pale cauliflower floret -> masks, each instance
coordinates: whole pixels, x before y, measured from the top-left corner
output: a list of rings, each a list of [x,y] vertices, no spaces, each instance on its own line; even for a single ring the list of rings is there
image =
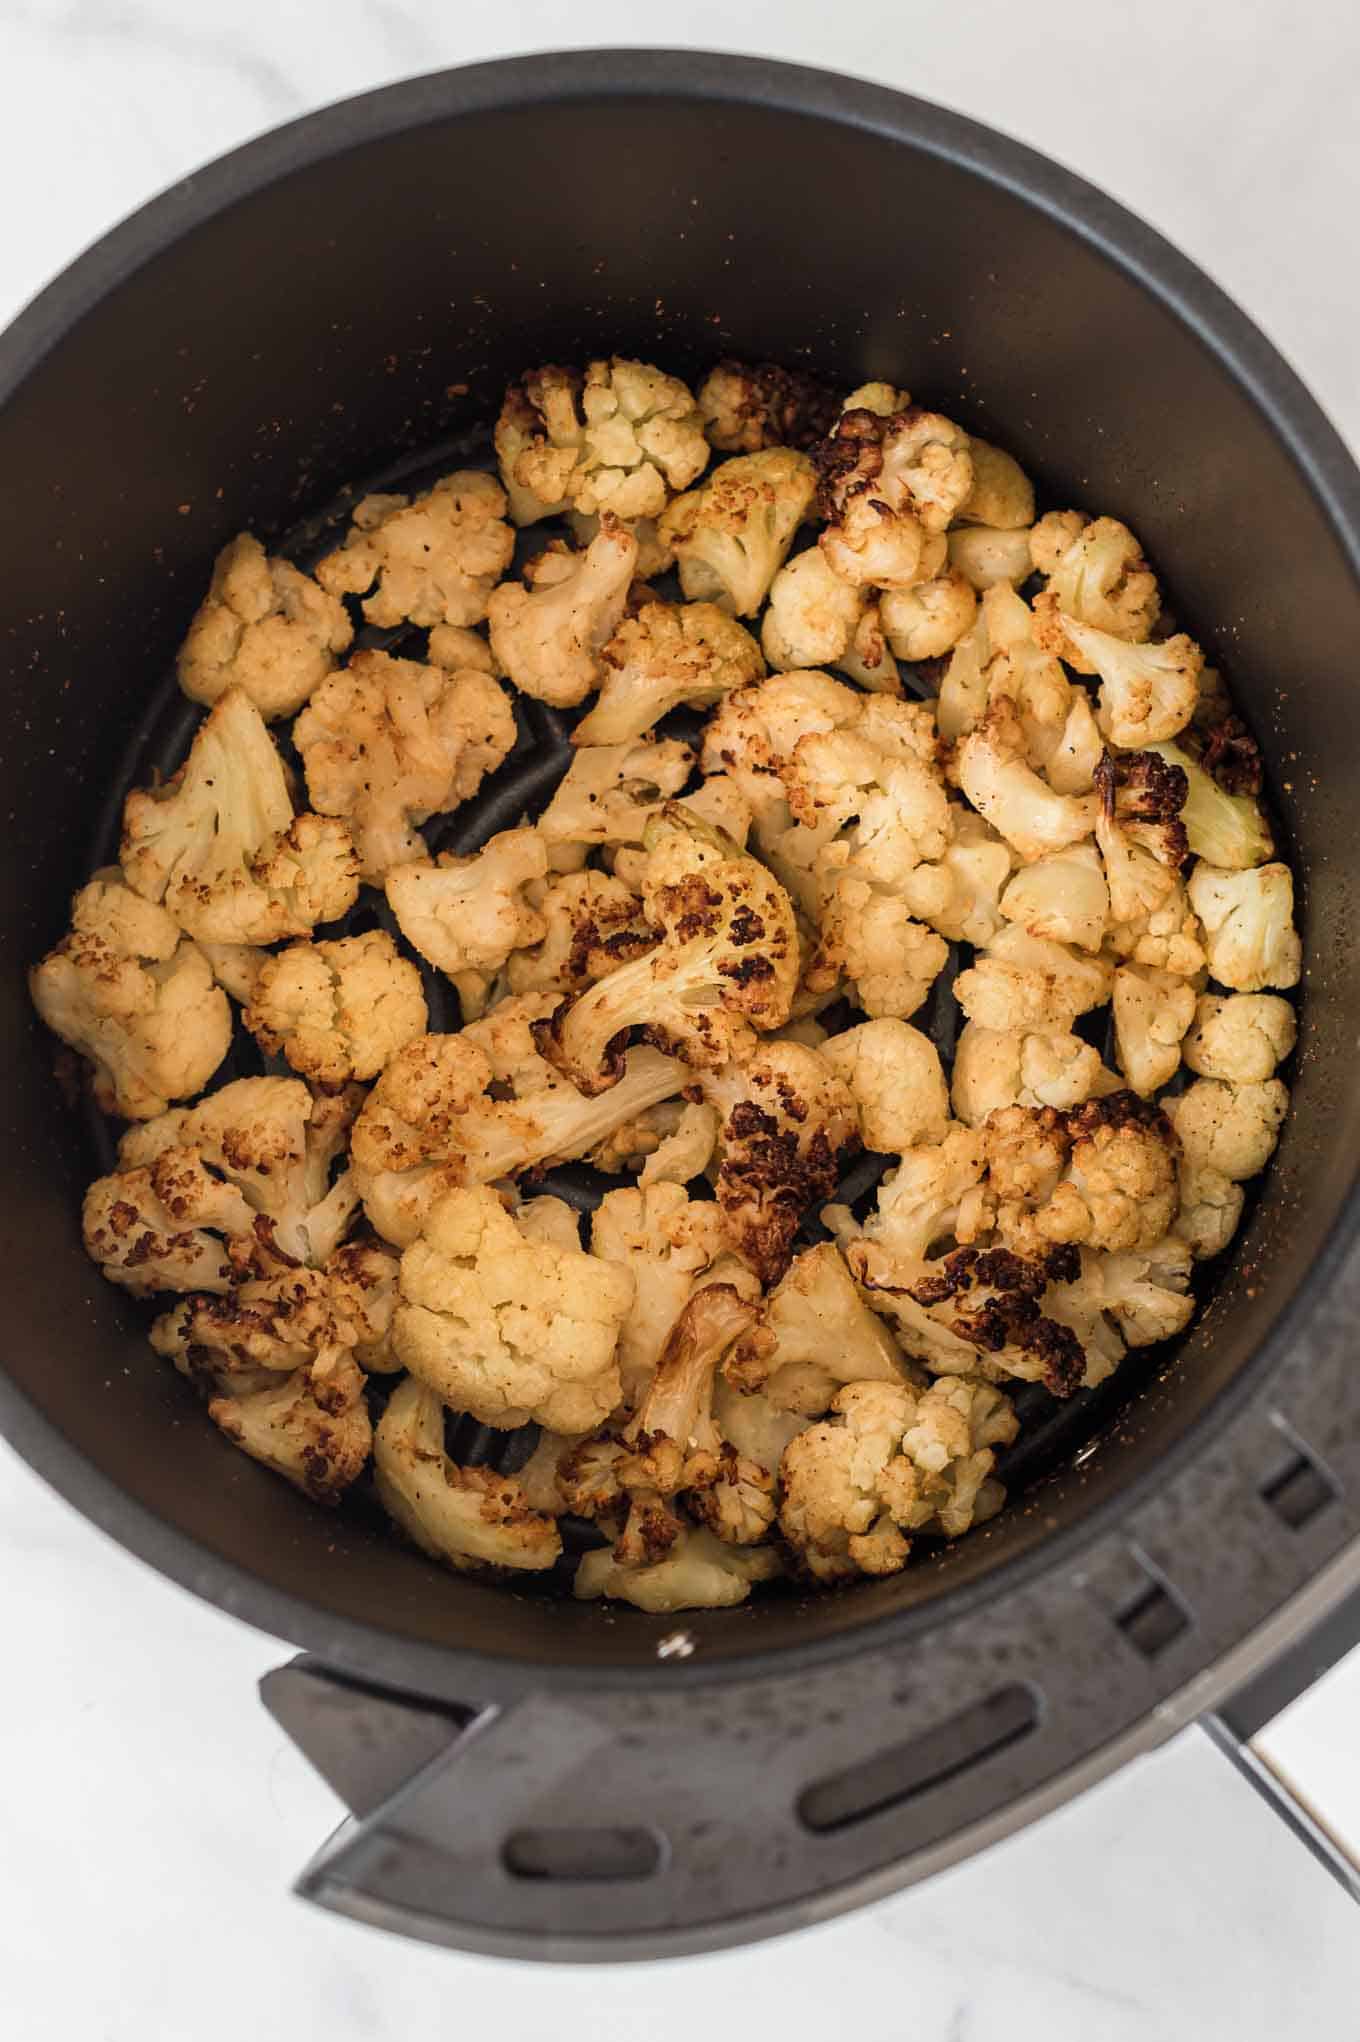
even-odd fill
[[[1027,579],[1032,571],[1029,530],[1014,530],[975,525],[952,529],[948,535],[948,558],[951,568],[959,572],[979,595],[996,585],[1016,586]]]
[[[607,1598],[622,1600],[651,1614],[670,1614],[690,1609],[732,1607],[746,1600],[753,1583],[772,1579],[782,1572],[778,1554],[769,1546],[737,1547],[721,1542],[707,1527],[684,1528],[661,1559],[633,1566],[619,1562],[610,1547],[584,1554],[576,1573],[574,1593],[578,1599]]]
[[[613,517],[605,517],[597,535],[582,554],[551,553],[538,563],[532,587],[507,580],[494,591],[488,606],[492,652],[520,691],[558,707],[574,706],[600,685],[605,675],[604,650],[621,623],[637,559],[637,543],[632,534]]]
[[[911,396],[909,391],[882,380],[876,380],[858,386],[842,400],[840,407],[842,413],[854,410],[867,410],[884,417],[903,412],[911,407]]]
[[[793,814],[807,829],[837,833],[836,854],[825,859],[828,869],[862,877],[892,890],[921,862],[943,857],[949,841],[951,819],[945,787],[936,765],[933,720],[925,707],[873,695],[862,700],[861,712],[852,727],[807,736],[798,741],[782,775]]]
[[[933,1245],[951,1235],[967,1234],[963,1216],[983,1175],[986,1151],[982,1135],[952,1122],[941,1141],[905,1151],[896,1170],[888,1172],[880,1183],[875,1210],[864,1222],[862,1242],[852,1244],[849,1259],[854,1274],[863,1280],[865,1264],[859,1249],[866,1244],[906,1269],[921,1264]]]
[[[1022,725],[1014,704],[1004,696],[993,701],[979,724],[959,739],[954,760],[958,783],[968,800],[1026,861],[1078,842],[1091,833],[1097,820],[1098,800],[1095,795],[1064,795],[1056,792],[1027,764]]]
[[[1201,995],[1194,1009],[1194,1019],[1182,1045],[1185,1064],[1198,1075],[1239,1084],[1270,1080],[1277,1065],[1293,1051],[1297,1033],[1296,1017],[1290,1003],[1274,995],[1242,994],[1227,996]]]
[[[1181,1060],[1181,1041],[1195,1014],[1195,992],[1186,981],[1169,974],[1136,967],[1120,967],[1115,973],[1112,1007],[1118,1063],[1132,1090],[1145,1098],[1160,1090],[1175,1074]]]
[[[815,734],[831,732],[855,723],[861,715],[862,698],[854,689],[814,670],[779,673],[723,699],[710,718],[704,735],[702,763],[705,774],[729,774],[758,820],[768,814],[787,825],[789,818],[782,777],[799,742]]]
[[[1169,1235],[1148,1248],[1103,1256],[1100,1277],[1104,1309],[1113,1317],[1130,1347],[1151,1345],[1178,1335],[1187,1327],[1195,1312],[1195,1299],[1188,1289],[1192,1258],[1188,1245]]]
[[[807,1415],[778,1408],[765,1394],[738,1389],[721,1373],[715,1384],[712,1409],[715,1422],[724,1440],[730,1443],[738,1455],[770,1471],[777,1471],[787,1444],[814,1421]],[[834,1394],[834,1384],[826,1395]]]
[[[622,622],[602,651],[603,672],[598,699],[571,735],[575,745],[609,745],[633,741],[677,706],[708,707],[733,690],[761,680],[766,669],[755,639],[733,618],[713,604],[647,602]]]
[[[391,1329],[394,1349],[407,1368],[455,1410],[466,1411],[481,1422],[509,1429],[533,1420],[563,1432],[585,1431],[603,1422],[620,1398],[620,1382],[615,1353],[621,1328],[632,1303],[634,1282],[626,1271],[582,1253],[525,1238],[491,1189],[481,1186],[449,1193],[432,1207],[419,1237],[402,1256],[399,1303]]]
[[[810,512],[815,489],[815,473],[807,457],[788,447],[778,447],[724,461],[701,488],[675,499],[660,521],[661,538],[674,547],[682,589],[687,599],[712,602],[737,616],[753,616],[760,608],[802,522]]]
[[[895,656],[910,663],[936,657],[950,651],[973,625],[977,610],[977,598],[970,580],[956,567],[904,589],[885,590],[878,605],[882,629]]]
[[[942,416],[911,407],[890,416],[864,408],[843,410],[834,432],[818,449],[821,506],[828,525],[819,542],[833,568],[847,580],[886,589],[906,588],[920,577],[925,536],[943,533],[972,489],[973,471],[967,434]]]
[[[619,745],[580,747],[537,823],[554,869],[563,869],[563,859],[584,857],[586,845],[640,845],[647,825],[664,801],[676,795],[693,770],[694,752],[678,739],[658,739],[647,736]]]
[[[1162,742],[1148,747],[1185,775],[1186,793],[1180,812],[1190,852],[1215,867],[1241,871],[1267,862],[1273,854],[1274,840],[1253,792],[1230,793],[1190,753],[1172,742]],[[1226,727],[1222,721],[1210,729],[1210,741]],[[1248,780],[1259,780],[1259,766],[1248,770]]]
[[[934,981],[948,961],[948,947],[939,935],[913,918],[904,900],[875,890],[868,881],[849,876],[835,881],[823,914],[818,950],[806,978],[810,987],[831,991],[844,977],[853,983],[857,1003],[871,1017],[907,1019],[922,1006]]]
[[[1188,978],[1196,978],[1207,966],[1203,928],[1189,905],[1186,888],[1174,874],[1172,888],[1160,905],[1125,923],[1113,923],[1107,933],[1106,950],[1113,957]]]
[[[691,1200],[679,1184],[658,1183],[606,1193],[591,1220],[590,1253],[630,1272],[635,1284],[633,1304],[621,1329],[618,1354],[624,1401],[634,1406],[653,1375],[670,1332],[701,1277],[729,1248],[721,1207],[711,1200]]]
[[[910,911],[946,939],[981,947],[988,943],[1002,924],[999,899],[1014,866],[1014,856],[1007,844],[980,815],[956,802],[949,809],[950,837],[943,856],[938,863],[922,863],[903,879],[899,890]]]
[[[268,950],[252,944],[204,942],[198,946],[207,958],[215,982],[242,1006],[248,1005],[258,984],[260,972],[271,954]]]
[[[1040,643],[1083,674],[1096,670],[1066,629],[1070,620],[1132,644],[1146,641],[1160,610],[1157,584],[1130,530],[1112,517],[1076,524],[1077,513],[1046,516],[1036,527],[1031,543],[1035,566],[1047,576],[1047,588],[1034,604]],[[1059,553],[1056,546],[1070,534],[1070,543]]]
[[[243,1022],[269,1054],[281,1054],[301,1076],[330,1087],[375,1077],[397,1051],[427,1028],[428,1016],[418,970],[399,955],[389,934],[374,931],[330,942],[295,944],[263,961]]]
[[[885,636],[879,602],[871,599],[862,612],[847,649],[831,663],[868,692],[899,696],[904,692],[896,660]]]
[[[1171,1233],[1187,1245],[1196,1261],[1214,1256],[1226,1249],[1237,1229],[1245,1203],[1244,1187],[1222,1172],[1183,1155],[1180,1165],[1178,1207]]]
[[[1269,988],[1287,989],[1298,983],[1301,973],[1301,944],[1293,923],[1293,881],[1288,866],[1278,862],[1243,871],[1222,871],[1201,861],[1194,869],[1187,886],[1188,900],[1205,927],[1209,974],[1220,983],[1240,992],[1256,993]]]
[[[430,630],[427,643],[427,662],[451,673],[478,671],[496,678],[499,671],[487,639],[470,627],[441,624]]]
[[[520,1481],[485,1468],[460,1468],[448,1458],[444,1446],[444,1405],[437,1393],[413,1376],[398,1386],[385,1410],[374,1439],[374,1469],[378,1497],[394,1520],[422,1550],[462,1571],[483,1566],[535,1571],[552,1566],[561,1554],[561,1540],[554,1519],[531,1509]]]
[[[991,1029],[1022,1028],[1028,1030],[1066,1032],[1077,1015],[1104,1004],[1112,993],[1112,970],[1103,959],[1077,955],[1060,943],[1032,936],[1012,924],[1000,929],[969,969],[959,974],[954,985],[955,1000],[968,1017]]]
[[[1177,1098],[1164,1101],[1164,1109],[1175,1130],[1187,1160],[1197,1168],[1214,1170],[1236,1182],[1246,1181],[1262,1171],[1274,1150],[1289,1103],[1288,1089],[1279,1079],[1236,1084],[1201,1077]]]
[[[511,563],[514,533],[505,521],[506,495],[492,477],[478,471],[459,471],[441,479],[431,490],[413,499],[401,494],[370,495],[357,505],[346,541],[318,562],[315,573],[323,588],[335,596],[368,594],[361,608],[368,623],[388,629],[406,622],[427,628],[441,625],[472,626],[486,615],[489,594]]]
[[[686,1184],[705,1173],[712,1162],[718,1143],[721,1122],[716,1109],[706,1102],[687,1102],[640,1167],[639,1184],[644,1187],[665,1183]],[[674,1111],[673,1107],[656,1111]]]
[[[733,779],[719,773],[702,779],[697,787],[676,798],[680,807],[699,821],[729,838],[740,849],[746,849],[752,822],[751,808]],[[621,844],[606,851],[613,874],[634,891],[640,892],[644,882],[647,854],[640,846]]]
[[[1035,522],[1031,532],[1031,551],[1035,571],[1047,577],[1055,572],[1060,562],[1091,521],[1084,513],[1073,510],[1047,513]]]
[[[991,702],[1009,701],[1018,720],[1021,750],[1027,764],[1043,776],[1057,795],[1088,793],[1104,747],[1086,691],[1072,685],[1058,660],[1036,642],[1036,616],[1011,584],[999,580],[984,592],[975,622],[958,641],[941,684],[939,714],[941,731],[952,739],[977,726]]]
[[[999,903],[1001,915],[1030,935],[1069,944],[1094,953],[1101,948],[1110,914],[1110,894],[1101,861],[1094,845],[1083,842],[1045,856],[1024,867],[1010,881]]]
[[[991,1029],[969,1020],[958,1037],[952,1073],[951,1094],[954,1114],[970,1127],[982,1127],[991,1112],[1011,1106],[1069,1108],[1119,1083],[1103,1068],[1099,1052],[1072,1033],[1029,1031],[1021,1028]]]
[[[231,1046],[231,1010],[201,949],[185,937],[169,912],[127,888],[118,867],[102,869],[73,899],[71,928],[61,941],[28,975],[33,1002],[49,1029],[91,1061],[94,1096],[103,1110],[130,1120],[161,1114],[172,1100],[192,1096],[204,1087]]]
[[[530,372],[508,388],[495,433],[496,451],[517,524],[529,523],[571,507],[585,515],[612,513],[622,519],[658,517],[673,491],[687,489],[708,463],[709,451],[699,410],[687,385],[647,363],[617,357],[590,362],[583,377],[577,371],[550,365]]]
[[[1008,1444],[1019,1430],[1009,1401],[989,1384],[945,1380],[919,1394],[909,1388],[876,1383],[850,1384],[835,1399],[836,1418],[804,1430],[784,1451],[780,1527],[805,1569],[817,1580],[836,1581],[900,1571],[912,1550],[906,1531],[927,1530],[954,1537],[999,1508],[1003,1496],[989,1478],[995,1465],[994,1444]]]
[[[812,546],[787,563],[774,577],[761,630],[761,648],[773,668],[783,671],[809,669],[839,662],[849,653],[867,603],[867,592],[836,573],[820,547]]]
[[[710,372],[698,391],[698,402],[708,440],[719,452],[748,454],[779,446],[805,449],[821,439],[834,423],[838,411],[837,399],[811,376],[767,363],[753,365],[725,359]]]
[[[820,1053],[849,1087],[858,1109],[861,1136],[866,1148],[885,1153],[899,1153],[911,1147],[943,1141],[950,1115],[948,1089],[936,1049],[924,1034],[900,1020],[881,1017],[828,1038]]]
[[[640,899],[622,879],[608,873],[586,870],[558,876],[542,894],[537,907],[545,928],[541,939],[529,947],[517,947],[508,959],[506,974],[512,994],[551,991],[573,994],[651,948],[658,938],[643,918]]]
[[[319,687],[293,729],[313,805],[323,814],[345,817],[352,825],[365,879],[379,883],[390,867],[427,855],[415,826],[472,798],[486,776],[500,765],[516,741],[514,717],[506,692],[491,675],[472,667],[455,671],[366,650]]]
[[[266,555],[260,541],[243,532],[217,556],[207,596],[194,617],[178,655],[178,677],[184,693],[195,701],[211,705],[231,686],[240,686],[268,722],[294,714],[334,666],[337,656],[348,648],[354,632],[342,603],[288,561]]]
[[[1081,654],[1085,670],[1098,672],[1101,680],[1098,713],[1099,728],[1118,746],[1133,749],[1172,737],[1189,722],[1198,702],[1198,677],[1204,661],[1201,649],[1183,634],[1155,643],[1129,644],[1123,637],[1084,625],[1068,615],[1060,618],[1066,642]]]
[[[161,902],[187,933],[207,941],[262,943],[309,934],[313,926],[344,914],[357,897],[359,874],[348,830],[308,813],[295,818],[281,759],[258,713],[243,691],[234,687],[219,699],[196,734],[185,763],[163,787],[133,790],[124,805],[121,863],[128,886],[148,900]]]
[[[478,852],[465,858],[447,852],[435,862],[421,859],[390,869],[384,884],[391,909],[404,936],[420,953],[455,982],[466,1019],[481,1013],[491,978],[517,948],[540,943],[547,934],[547,921],[525,893],[547,877],[547,849],[538,831],[527,827],[498,833]]]
[[[956,513],[959,520],[968,524],[1010,532],[1033,526],[1035,503],[1033,486],[1014,457],[994,445],[970,435],[969,446],[973,472],[972,488]]]
[[[899,1384],[909,1379],[906,1363],[882,1321],[865,1305],[839,1251],[833,1243],[820,1243],[798,1255],[770,1294],[757,1321],[734,1346],[723,1365],[728,1383],[745,1394],[758,1393],[773,1411],[816,1417],[827,1410],[837,1389],[848,1382],[878,1380]]]

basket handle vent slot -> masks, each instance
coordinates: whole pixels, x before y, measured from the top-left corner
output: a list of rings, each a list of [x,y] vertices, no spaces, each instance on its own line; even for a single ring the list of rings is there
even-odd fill
[[[993,1757],[1027,1736],[1038,1725],[1041,1697],[1029,1686],[1012,1682],[914,1738],[896,1744],[805,1789],[798,1802],[798,1817],[813,1834],[831,1834],[911,1801]]]

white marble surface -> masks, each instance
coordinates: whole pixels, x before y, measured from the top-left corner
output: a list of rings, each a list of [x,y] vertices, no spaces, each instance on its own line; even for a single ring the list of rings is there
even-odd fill
[[[845,1922],[749,1952],[602,1974],[508,1966],[411,1947],[315,1914],[285,1895],[289,1878],[336,1819],[339,1808],[255,1703],[253,1682],[284,1650],[170,1588],[84,1524],[0,1448],[0,1732],[7,1761],[0,1873],[0,2034],[6,2042],[226,2042],[242,2035],[378,2042],[489,2027],[505,2042],[556,2031],[586,2039],[636,2032],[655,2042],[753,2027],[798,2042],[846,2028],[867,2042],[1066,2042],[1170,2042],[1360,2034],[1360,1918],[1194,1733],[974,1864]],[[1360,133],[1353,116],[1360,14],[1260,0],[1154,0],[1142,7],[866,1],[833,9],[809,0],[749,10],[735,42],[733,10],[712,0],[677,0],[650,36],[620,0],[507,0],[484,10],[405,0],[235,0],[228,10],[167,0],[7,0],[0,12],[0,187],[8,194],[0,246],[0,319],[125,210],[218,151],[324,100],[440,64],[542,47],[648,41],[749,48],[858,71],[964,108],[1067,160],[1163,227],[1246,304],[1302,371],[1344,430],[1360,438],[1360,357],[1354,345],[1354,221],[1360,194]],[[1354,1736],[1360,1669],[1350,1665],[1281,1734],[1293,1768],[1360,1806]]]

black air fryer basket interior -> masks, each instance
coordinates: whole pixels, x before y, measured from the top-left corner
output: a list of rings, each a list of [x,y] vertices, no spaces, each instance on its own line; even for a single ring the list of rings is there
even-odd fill
[[[413,82],[283,129],[155,203],[69,271],[21,320],[0,351],[3,696],[5,1129],[0,1170],[9,1237],[3,1414],[10,1436],[86,1512],[178,1579],[356,1676],[450,1701],[552,1692],[597,1698],[604,1722],[645,1692],[656,1721],[684,1695],[707,1726],[815,1724],[794,1773],[830,1775],[847,1682],[899,1738],[962,1705],[1005,1694],[1024,1728],[987,1745],[978,1801],[913,1802],[914,1848],[1088,1760],[1277,1612],[1347,1545],[1360,1435],[1345,1324],[1360,1097],[1352,1081],[1360,957],[1351,941],[1360,732],[1346,650],[1360,640],[1356,478],[1342,449],[1286,368],[1206,280],[1133,220],[1041,159],[954,117],[864,85],[751,61],[635,52],[524,60]],[[79,1247],[78,1200],[92,1162],[87,1132],[51,1080],[52,1047],[31,1018],[20,971],[58,936],[125,762],[172,764],[189,726],[159,690],[218,547],[240,528],[293,536],[352,483],[440,466],[487,426],[509,374],[602,351],[635,354],[691,376],[725,353],[813,369],[838,385],[886,377],[1015,451],[1049,502],[1126,517],[1164,577],[1176,612],[1219,658],[1267,756],[1269,793],[1300,887],[1307,960],[1292,1113],[1265,1187],[1198,1323],[1170,1359],[1132,1357],[1117,1382],[1041,1425],[1013,1473],[1032,1479],[1000,1521],[892,1579],[832,1597],[781,1592],[737,1610],[687,1616],[690,1657],[657,1661],[668,1620],[444,1575],[358,1509],[329,1518],[225,1444],[145,1342],[144,1315],[98,1278]],[[788,1893],[845,1887],[907,1848],[892,1827],[822,1828],[805,1813],[800,1834],[823,1834],[821,1870],[782,1881]],[[530,706],[503,811],[489,795],[448,839],[460,848],[511,819],[563,746],[553,715]],[[1302,1479],[1317,1508],[1282,1508]]]

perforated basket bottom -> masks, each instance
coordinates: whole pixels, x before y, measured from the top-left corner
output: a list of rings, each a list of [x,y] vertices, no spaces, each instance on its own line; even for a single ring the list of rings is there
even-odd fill
[[[499,770],[456,813],[432,818],[422,831],[432,852],[473,853],[494,834],[540,814],[573,757],[568,733],[579,714],[516,697],[517,743]],[[998,1473],[1012,1497],[1070,1460],[1103,1431],[1165,1361],[1166,1346],[1132,1351],[1106,1383],[1059,1401],[1038,1384],[1007,1384],[1020,1420],[1019,1437],[999,1458]],[[91,839],[89,868],[117,862],[122,805],[130,788],[169,777],[182,762],[203,711],[182,696],[172,671],[157,689],[111,783]],[[455,467],[495,468],[487,433],[440,444],[374,475],[271,541],[271,549],[306,567],[340,541],[354,502],[371,491],[424,489]],[[316,933],[329,939],[382,927],[420,971],[433,1032],[460,1026],[459,999],[448,981],[405,942],[382,892],[365,886],[350,913]],[[510,1475],[526,1462],[537,1440],[537,1426],[499,1432],[464,1415],[448,1418],[447,1450],[460,1465],[486,1465]],[[961,1019],[952,995],[953,980],[972,952],[956,944],[924,1007],[912,1018],[950,1067]],[[536,1185],[588,1216],[608,1189],[631,1181],[573,1162],[543,1172]],[[517,1591],[568,1594],[577,1555],[602,1540],[592,1525],[569,1517],[562,1521],[564,1558],[553,1570],[516,1579]],[[281,1059],[267,1059],[239,1025],[233,1047],[208,1090],[242,1077],[288,1069]],[[846,1172],[834,1198],[864,1212],[892,1158],[865,1154]],[[417,658],[424,655],[427,634],[412,627],[383,631],[366,624],[354,604],[355,648],[372,647]],[[95,1174],[113,1169],[121,1124],[106,1119],[89,1099],[84,1112]],[[341,1509],[386,1527],[387,1521],[366,1473],[348,1493]],[[566,528],[545,521],[519,536],[515,569]],[[658,726],[662,734],[694,738],[703,717],[679,710]],[[1112,1061],[1104,1012],[1077,1024]],[[374,1376],[367,1391],[375,1422],[390,1393],[393,1378]],[[302,785],[301,762],[283,725],[274,734]],[[814,1213],[800,1231],[803,1244],[830,1237]],[[826,1019],[846,1024],[864,1017],[844,1006]],[[665,576],[655,584],[662,593],[679,594]]]

